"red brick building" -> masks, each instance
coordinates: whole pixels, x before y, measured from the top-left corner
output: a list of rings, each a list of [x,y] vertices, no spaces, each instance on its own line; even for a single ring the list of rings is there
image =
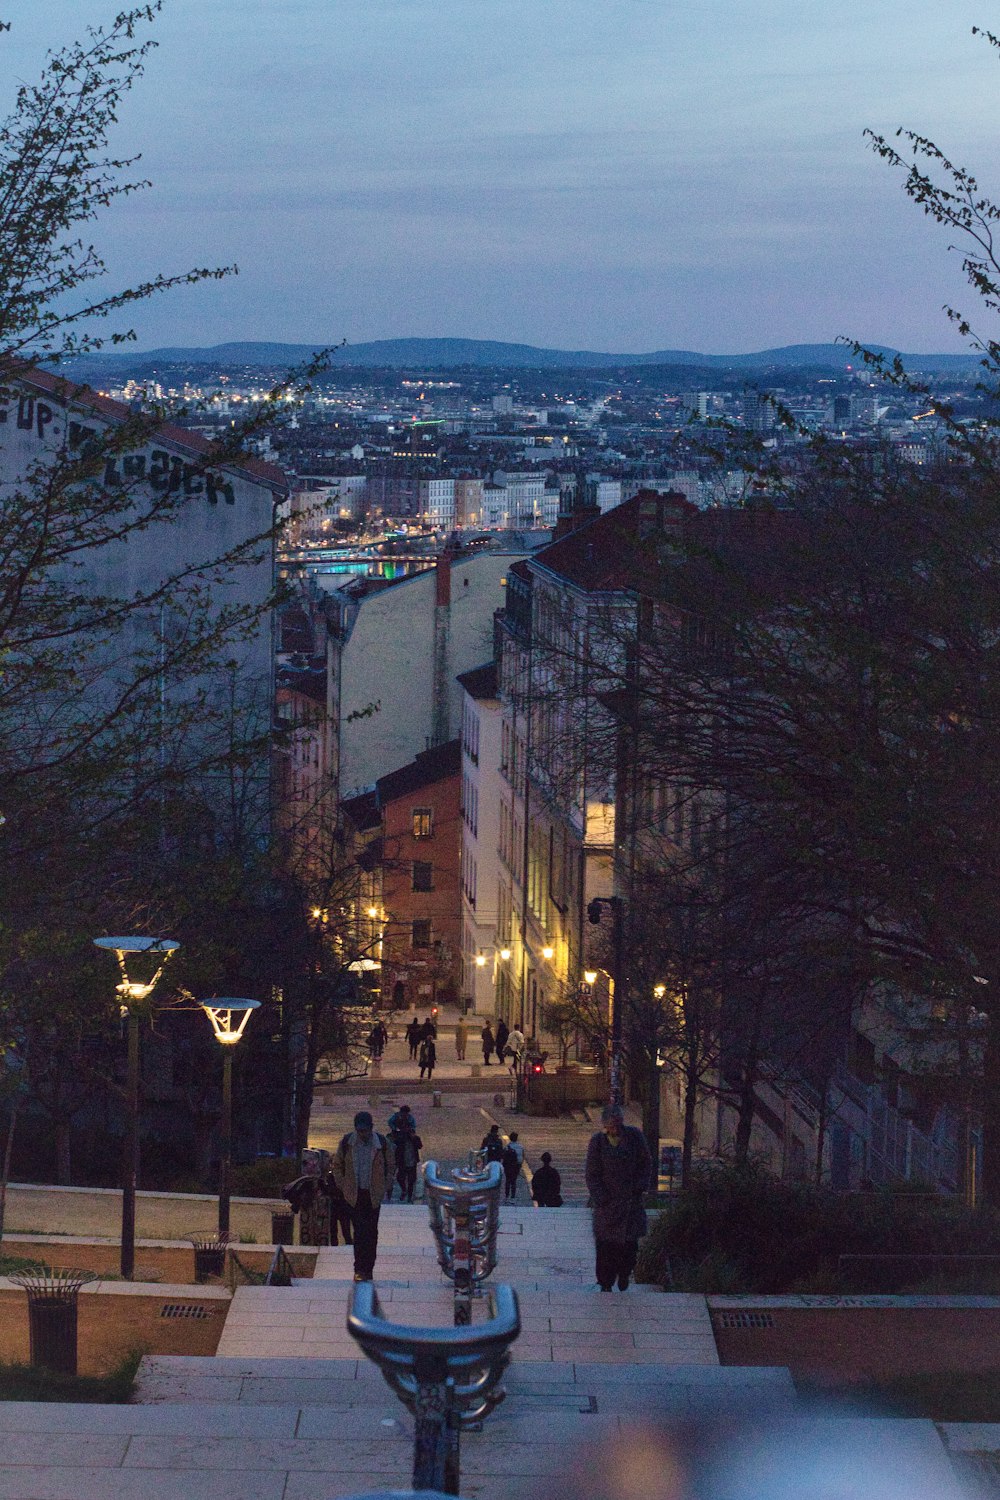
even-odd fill
[[[418,1009],[442,998],[453,998],[457,992],[461,952],[461,747],[458,739],[417,754],[415,760],[378,780],[376,790],[382,825],[382,881],[385,922],[383,952],[383,988],[386,1000]]]

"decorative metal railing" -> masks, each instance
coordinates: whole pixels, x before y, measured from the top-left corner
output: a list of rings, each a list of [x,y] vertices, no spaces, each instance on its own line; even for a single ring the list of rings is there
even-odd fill
[[[413,1489],[437,1490],[451,1496],[459,1493],[460,1465],[460,1432],[488,1415],[506,1396],[499,1382],[510,1360],[510,1347],[521,1331],[517,1295],[511,1287],[499,1285],[488,1294],[488,1319],[474,1328],[425,1328],[394,1324],[385,1320],[373,1282],[352,1286],[346,1326],[367,1357],[378,1366],[385,1380],[415,1418]]]
[[[453,1169],[450,1180],[441,1177],[436,1161],[428,1161],[425,1166],[424,1187],[441,1270],[454,1286],[454,1323],[459,1326],[471,1324],[472,1301],[482,1295],[482,1285],[497,1265],[497,1241],[503,1173],[499,1162],[489,1162],[480,1169]]]

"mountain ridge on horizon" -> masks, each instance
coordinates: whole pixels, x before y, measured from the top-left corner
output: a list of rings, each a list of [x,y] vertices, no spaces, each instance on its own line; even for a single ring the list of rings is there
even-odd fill
[[[707,369],[841,367],[857,364],[859,359],[846,344],[795,344],[741,354],[712,355],[686,350],[660,350],[642,354],[620,354],[583,350],[560,350],[504,341],[451,338],[402,338],[329,346],[331,365],[338,367],[402,367],[413,365],[448,368],[467,366],[485,368],[624,368],[657,365]],[[167,346],[146,350],[117,351],[81,357],[72,364],[81,371],[96,366],[156,363],[294,365],[309,361],[323,345],[250,340],[225,342],[214,346]],[[874,344],[866,347],[891,359],[898,354],[907,368],[929,370],[956,370],[974,367],[979,357],[972,354],[913,354]]]

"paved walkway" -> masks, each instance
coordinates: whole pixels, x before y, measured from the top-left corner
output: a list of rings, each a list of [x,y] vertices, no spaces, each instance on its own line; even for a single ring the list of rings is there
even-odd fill
[[[502,1208],[497,1279],[517,1289],[523,1325],[505,1381],[507,1399],[481,1428],[462,1436],[462,1495],[483,1500],[782,1500],[820,1494],[841,1500],[982,1500],[1000,1464],[1000,1429],[821,1415],[801,1409],[786,1368],[721,1367],[706,1300],[639,1287],[603,1295],[594,1285],[590,1215],[583,1206],[582,1160],[593,1125],[585,1119],[552,1122],[513,1115],[486,1095],[447,1090],[439,1110],[391,1077],[338,1091],[313,1114],[313,1144],[335,1145],[359,1106],[370,1103],[378,1119],[404,1097],[415,1107],[427,1151],[443,1163],[463,1161],[492,1118],[521,1135],[531,1165],[548,1148],[562,1173],[567,1207],[537,1211],[524,1202]],[[346,1308],[354,1270],[350,1248],[323,1248],[314,1278],[287,1289],[242,1288],[232,1301],[216,1358],[145,1358],[134,1404],[122,1407],[0,1402],[0,1500],[325,1500],[409,1487],[413,1439],[411,1418],[346,1333]],[[391,1205],[382,1210],[376,1280],[386,1314],[400,1322],[450,1326],[452,1291],[438,1270],[425,1206]]]

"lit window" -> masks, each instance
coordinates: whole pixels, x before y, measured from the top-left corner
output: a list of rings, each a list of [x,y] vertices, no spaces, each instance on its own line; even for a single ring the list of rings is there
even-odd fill
[[[433,836],[433,809],[425,807],[413,808],[412,817],[412,837],[417,838],[429,838]]]

